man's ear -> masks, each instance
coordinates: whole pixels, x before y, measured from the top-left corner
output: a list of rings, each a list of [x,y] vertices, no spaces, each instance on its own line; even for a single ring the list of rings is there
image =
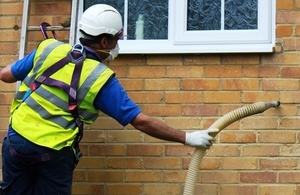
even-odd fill
[[[109,43],[107,37],[103,37],[100,42],[100,44],[103,49],[107,48],[107,47]]]

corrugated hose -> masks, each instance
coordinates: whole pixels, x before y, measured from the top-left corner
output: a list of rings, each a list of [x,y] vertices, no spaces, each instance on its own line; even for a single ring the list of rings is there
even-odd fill
[[[243,118],[256,114],[261,113],[272,107],[276,108],[280,106],[280,102],[278,101],[273,101],[271,102],[258,102],[248,105],[242,107],[232,111],[226,114],[214,122],[209,128],[215,128],[219,129],[219,131],[213,135],[211,135],[215,137],[220,131],[228,126],[234,122],[235,122]],[[188,170],[183,195],[193,195],[195,191],[196,183],[198,179],[198,173],[200,164],[205,154],[206,150],[207,149],[201,148],[196,148],[193,154]]]

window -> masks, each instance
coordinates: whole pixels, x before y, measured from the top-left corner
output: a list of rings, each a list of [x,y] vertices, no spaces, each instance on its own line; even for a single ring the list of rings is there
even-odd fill
[[[120,47],[120,53],[218,53],[259,52],[272,52],[275,44],[275,0],[117,0],[85,0],[80,2],[81,4],[79,14],[93,4],[102,3],[108,4],[116,8],[123,16],[124,29],[125,39],[119,41]]]

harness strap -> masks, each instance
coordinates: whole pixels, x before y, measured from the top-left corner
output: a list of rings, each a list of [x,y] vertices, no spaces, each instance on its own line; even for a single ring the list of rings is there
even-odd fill
[[[42,162],[51,161],[51,160],[59,158],[65,155],[65,153],[71,150],[71,147],[65,147],[62,149],[58,151],[55,151],[47,153],[40,154],[34,155],[24,155],[20,154],[10,145],[9,136],[7,136],[9,151],[15,158],[22,162],[29,164],[34,164]]]
[[[45,153],[36,155],[22,155],[17,152],[10,144],[9,147],[9,151],[14,157],[20,161],[25,162],[29,164],[33,164],[37,163],[44,162],[59,158],[65,155],[66,152],[71,150],[70,147],[66,147],[58,151],[53,152],[49,153]]]
[[[79,83],[80,76],[82,69],[83,62],[86,57],[83,46],[81,45],[75,45],[71,51],[70,51],[66,57],[60,60],[43,72],[43,74],[36,78],[30,86],[32,92],[39,88],[41,84],[45,84],[51,86],[55,86],[60,88],[64,90],[68,94],[69,98],[69,110],[73,117],[75,122],[79,129],[79,132],[74,142],[74,147],[76,151],[76,156],[78,160],[82,155],[80,151],[79,144],[83,136],[83,123],[80,118],[78,109],[77,100],[77,91]],[[71,84],[69,85],[61,81],[50,78],[50,76],[59,70],[64,66],[70,62],[75,63],[75,66],[72,77]]]

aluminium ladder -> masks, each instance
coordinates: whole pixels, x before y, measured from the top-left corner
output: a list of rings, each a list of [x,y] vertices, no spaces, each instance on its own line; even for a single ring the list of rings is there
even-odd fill
[[[30,15],[30,0],[24,0],[23,5],[22,25],[21,28],[20,44],[19,53],[19,59],[23,58],[25,55],[27,44],[28,31],[39,31],[41,27],[37,26],[28,26],[29,19]],[[54,26],[47,27],[46,30],[57,31],[61,31],[68,30],[70,31],[69,40],[69,44],[74,45],[76,41],[77,20],[79,1],[80,0],[72,0],[71,17],[70,27]],[[19,80],[17,83],[16,90],[17,90],[20,84]]]

